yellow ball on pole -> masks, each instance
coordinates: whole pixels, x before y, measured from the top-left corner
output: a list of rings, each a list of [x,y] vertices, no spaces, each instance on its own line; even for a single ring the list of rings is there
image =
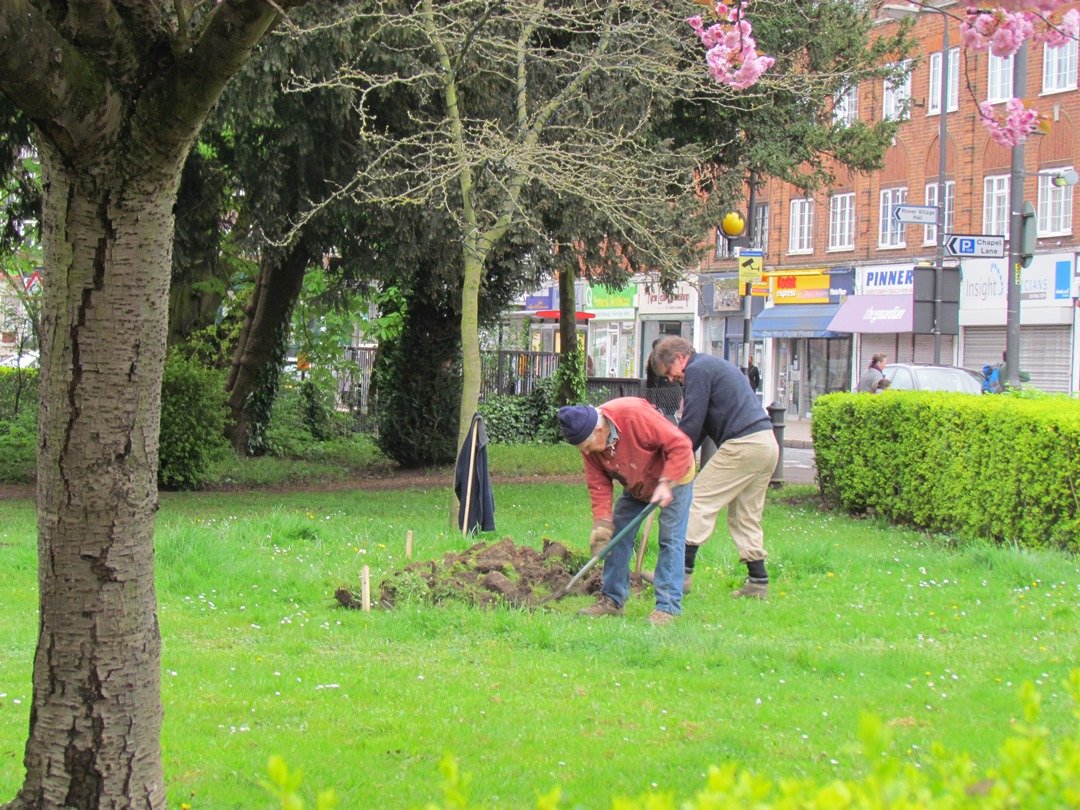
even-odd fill
[[[726,214],[721,221],[721,228],[726,236],[735,237],[743,233],[745,226],[745,220],[739,212],[733,211]]]

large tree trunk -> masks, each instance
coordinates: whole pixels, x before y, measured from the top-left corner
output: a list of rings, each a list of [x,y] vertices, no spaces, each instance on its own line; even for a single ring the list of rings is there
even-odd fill
[[[24,786],[9,808],[165,808],[165,793],[159,741],[162,718],[159,673],[160,645],[153,572],[153,549],[161,380],[164,357],[174,196],[180,166],[166,167],[161,175],[137,178],[71,176],[69,164],[45,147],[43,153],[46,237],[45,313],[40,401],[37,499],[39,523],[39,626]]]
[[[237,453],[244,454],[248,452],[250,417],[248,410],[249,397],[258,385],[258,373],[273,359],[280,329],[286,326],[301,291],[308,262],[307,250],[301,243],[284,256],[267,256],[262,260],[252,300],[245,313],[245,319],[234,355],[226,387],[229,394],[228,403],[231,414],[230,438]]]

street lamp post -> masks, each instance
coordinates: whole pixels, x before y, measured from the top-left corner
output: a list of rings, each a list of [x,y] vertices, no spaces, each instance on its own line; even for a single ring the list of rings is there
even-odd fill
[[[1019,373],[1020,327],[1020,273],[1022,262],[1024,227],[1023,223],[1025,175],[1025,142],[1021,141],[1011,148],[1009,246],[1009,264],[1007,273],[1006,298],[1007,303],[1004,381],[1009,387],[1018,388],[1020,384]],[[1013,85],[1012,90],[1014,97],[1024,97],[1027,91],[1027,44],[1025,41],[1015,55],[1013,63]]]
[[[942,302],[943,269],[945,250],[945,231],[947,198],[946,193],[947,123],[950,66],[949,61],[950,44],[949,27],[949,16],[938,9],[932,9],[942,14],[943,30],[943,44],[940,70],[941,77],[939,113],[939,168],[937,190],[937,220],[935,262],[934,274],[935,278],[933,310],[934,364],[939,366],[941,362]]]
[[[886,4],[881,7],[881,12],[889,17],[899,19],[917,14],[924,10],[938,13],[942,16],[943,36],[940,70],[941,74],[939,106],[939,166],[937,186],[937,197],[936,238],[934,268],[933,328],[934,344],[934,364],[941,364],[942,304],[943,270],[945,254],[946,194],[946,167],[947,155],[949,79],[950,69],[949,58],[950,44],[949,13],[940,8],[912,0],[909,6]]]

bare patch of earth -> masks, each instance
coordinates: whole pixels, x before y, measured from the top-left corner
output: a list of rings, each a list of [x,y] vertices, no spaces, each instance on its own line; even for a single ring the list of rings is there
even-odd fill
[[[394,470],[383,474],[363,475],[332,481],[314,481],[284,482],[263,486],[223,483],[208,487],[202,492],[303,492],[380,491],[416,488],[454,488],[454,474],[438,470]],[[560,483],[584,484],[583,474],[567,475],[505,475],[491,474],[490,479],[493,484]],[[0,484],[0,500],[27,499],[36,498],[34,485],[16,485]]]
[[[391,608],[404,601],[417,600],[436,604],[453,601],[484,607],[500,605],[516,607],[536,607],[547,596],[559,592],[589,560],[583,554],[573,552],[560,542],[543,539],[542,550],[517,545],[508,537],[492,543],[478,543],[461,552],[447,552],[442,559],[415,562],[392,574],[380,583],[374,601],[378,607]],[[596,564],[566,595],[598,595],[601,591],[601,564]],[[363,607],[357,593],[342,585],[334,595],[341,607],[356,609]],[[636,591],[644,587],[640,577],[631,573],[631,587]]]

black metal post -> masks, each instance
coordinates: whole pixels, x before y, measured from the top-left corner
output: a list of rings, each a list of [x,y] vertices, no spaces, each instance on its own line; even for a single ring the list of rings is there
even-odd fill
[[[772,423],[774,436],[777,442],[779,450],[777,463],[769,485],[775,488],[784,485],[784,437],[786,422],[786,406],[779,401],[775,401],[770,405],[766,409]]]

